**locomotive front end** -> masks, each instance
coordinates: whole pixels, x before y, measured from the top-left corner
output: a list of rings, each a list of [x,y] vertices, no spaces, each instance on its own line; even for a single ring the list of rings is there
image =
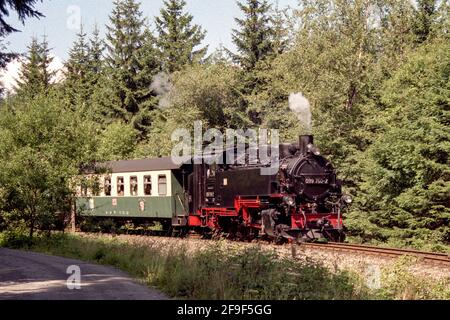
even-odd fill
[[[330,161],[321,155],[320,150],[313,144],[313,135],[304,135],[299,137],[299,142],[296,152],[291,152],[281,160],[279,175],[280,190],[283,195],[283,204],[288,208],[284,209],[290,218],[290,228],[286,233],[292,236],[297,234],[296,238],[307,241],[323,240],[340,241],[344,240],[342,209],[351,202],[350,196],[342,194],[341,183],[336,176],[336,172]]]

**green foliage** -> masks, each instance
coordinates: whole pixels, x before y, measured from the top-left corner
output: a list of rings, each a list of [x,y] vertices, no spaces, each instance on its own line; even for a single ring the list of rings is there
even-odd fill
[[[229,54],[236,63],[238,63],[242,70],[240,76],[241,85],[237,88],[245,98],[246,115],[254,125],[261,125],[265,116],[272,113],[274,100],[264,100],[271,93],[267,93],[273,88],[266,74],[272,67],[272,61],[275,56],[281,54],[287,46],[286,39],[287,32],[284,25],[284,17],[282,12],[276,8],[275,12],[267,0],[248,0],[237,3],[245,18],[234,18],[239,28],[233,30],[233,41],[237,49],[238,53],[235,54],[228,50]]]
[[[31,216],[38,214],[41,228],[55,227],[51,212],[61,210],[57,202],[66,210],[71,196],[66,183],[83,161],[168,156],[172,149],[171,136],[175,129],[184,128],[192,131],[194,121],[201,120],[205,127],[218,129],[259,127],[279,129],[282,142],[295,141],[303,129],[289,109],[288,98],[291,93],[302,92],[311,102],[315,141],[338,170],[347,192],[353,194],[356,202],[346,219],[350,240],[427,248],[444,251],[449,242],[449,184],[448,55],[449,1],[420,0],[415,7],[409,0],[302,0],[295,11],[273,9],[267,0],[246,0],[239,3],[242,14],[232,35],[238,52],[233,55],[223,47],[204,60],[206,48],[201,47],[205,34],[200,26],[195,25],[182,0],[166,0],[156,20],[156,33],[151,32],[136,0],[115,0],[104,44],[97,29],[90,37],[81,30],[69,53],[66,78],[61,84],[51,84],[48,66],[51,60],[47,43],[32,39],[22,71],[22,79],[17,93],[0,102],[0,159],[5,169],[0,172],[0,228],[24,228],[30,226]],[[27,183],[26,175],[34,177]],[[29,202],[38,207],[31,210]]]
[[[98,155],[98,160],[114,160],[127,159],[134,151],[138,134],[136,130],[129,125],[121,122],[115,122],[106,127],[106,129],[102,133],[99,140]]]
[[[156,44],[159,50],[163,70],[170,73],[180,70],[185,66],[202,60],[207,51],[207,47],[197,48],[201,43],[205,37],[205,33],[199,25],[192,25],[193,16],[183,11],[186,4],[185,0],[164,0],[164,6],[160,11],[160,16],[155,18],[156,29],[157,33],[157,39]]]
[[[438,40],[424,46],[410,56],[403,66],[385,83],[382,95],[384,109],[371,118],[372,124],[379,129],[373,143],[366,151],[361,162],[363,173],[359,207],[367,210],[368,220],[378,228],[377,238],[399,238],[409,245],[420,239],[434,243],[450,241],[450,209],[448,198],[450,191],[449,155],[450,151],[449,108],[450,85],[449,78],[450,73],[449,44],[444,40]]]
[[[0,5],[0,37],[10,33],[19,31],[12,26],[6,22],[5,16],[9,17],[11,11],[15,12],[22,23],[24,23],[25,19],[30,17],[34,17],[38,18],[44,16],[34,8],[38,0],[28,0],[16,1],[9,0],[3,1]]]
[[[2,201],[0,211],[9,213],[10,219],[14,221],[22,221],[27,227],[31,238],[36,228],[47,230],[56,227],[55,223],[61,223],[61,215],[69,213],[74,184],[72,180],[78,173],[79,166],[83,163],[89,162],[92,158],[95,142],[91,123],[81,120],[80,115],[69,110],[62,111],[57,95],[50,94],[37,96],[32,99],[19,102],[14,111],[4,108],[0,109],[0,144],[2,168],[0,172],[0,183],[2,191],[2,197],[7,201]]]
[[[65,65],[65,80],[62,87],[64,94],[64,100],[70,108],[77,109],[86,114],[86,118],[92,118],[99,113],[98,107],[94,99],[95,92],[100,88],[99,83],[99,79],[104,68],[104,62],[102,57],[104,45],[103,42],[99,37],[99,29],[95,27],[92,38],[87,40],[87,34],[83,31],[83,27],[81,24],[77,38],[69,52],[69,58]]]
[[[49,89],[54,72],[50,71],[49,66],[53,59],[50,55],[50,51],[46,37],[40,44],[35,36],[28,47],[28,52],[25,58],[25,61],[22,65],[20,72],[20,81],[18,81],[17,92],[19,97],[28,97],[32,98],[41,93],[45,92]]]
[[[101,110],[103,113],[131,124],[144,135],[151,121],[149,113],[156,104],[155,95],[151,88],[152,78],[159,70],[159,64],[155,57],[154,40],[150,33],[144,29],[145,21],[140,10],[140,4],[134,0],[116,0],[114,3],[115,7],[110,16],[111,25],[107,27],[108,31],[107,38],[107,51],[106,62],[107,66],[105,73],[108,80],[102,88],[106,91],[101,96],[103,106]]]
[[[11,33],[20,31],[8,23],[6,17],[9,17],[10,12],[14,12],[17,16],[20,22],[23,24],[27,18],[34,17],[38,18],[43,16],[35,7],[37,0],[23,0],[19,1],[9,0],[0,2],[0,68],[3,68],[10,61],[18,55],[10,52],[4,52],[5,49],[7,49],[3,44],[3,38]]]
[[[434,21],[438,2],[437,0],[417,0],[417,7],[415,18],[414,27],[414,31],[417,36],[417,41],[424,42],[428,37],[432,30],[434,25]]]
[[[421,278],[407,270],[415,263],[414,258],[408,257],[404,257],[400,258],[393,264],[383,268],[381,277],[382,287],[376,294],[380,299],[411,300],[428,300],[432,299],[443,300],[448,300],[450,296],[450,283],[445,278],[435,281]]]
[[[275,253],[265,251],[259,248],[252,248],[237,250],[233,252],[227,251],[219,244],[214,248],[210,248],[192,255],[184,254],[175,248],[169,252],[163,268],[155,275],[149,269],[148,279],[159,287],[164,288],[169,295],[189,299],[229,299],[252,300],[268,299],[291,300],[329,299],[351,299],[363,297],[357,295],[352,280],[346,273],[332,274],[322,266],[309,262],[304,263],[278,257]]]
[[[0,247],[6,247],[14,249],[22,249],[27,248],[33,243],[27,234],[27,233],[22,230],[18,229],[14,229],[16,230],[10,230],[4,231],[0,233]]]
[[[245,16],[244,19],[238,18],[234,18],[239,28],[240,29],[233,29],[233,41],[237,48],[239,54],[232,54],[233,58],[242,66],[245,71],[251,71],[256,67],[257,63],[273,53],[274,49],[273,40],[275,33],[271,23],[270,15],[269,15],[271,7],[267,0],[247,0],[244,2],[238,2],[238,6]]]
[[[193,132],[193,121],[202,120],[204,128],[217,128],[221,129],[246,127],[252,125],[246,117],[243,98],[239,91],[239,70],[225,64],[214,64],[205,66],[195,65],[172,75],[172,84],[173,88],[165,98],[169,103],[156,112],[154,118],[154,124],[147,140],[147,144],[138,147],[136,155],[141,156],[154,156],[169,155],[174,144],[171,140],[172,131],[181,127]]]
[[[194,66],[189,69],[174,76],[174,89],[170,98],[172,106],[181,110],[186,110],[190,109],[193,113],[198,114],[208,127],[221,129],[230,128],[237,128],[250,124],[245,118],[242,97],[237,89],[240,85],[239,80],[239,70],[228,65],[218,64],[219,65]]]

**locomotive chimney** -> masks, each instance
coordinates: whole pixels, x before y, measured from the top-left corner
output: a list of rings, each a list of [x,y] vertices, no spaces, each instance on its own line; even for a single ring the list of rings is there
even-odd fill
[[[313,135],[300,135],[299,138],[299,150],[301,154],[307,154],[308,150],[308,146],[309,144],[313,144]]]

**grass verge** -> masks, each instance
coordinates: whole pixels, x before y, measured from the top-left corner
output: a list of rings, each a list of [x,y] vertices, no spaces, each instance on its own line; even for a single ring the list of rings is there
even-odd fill
[[[78,259],[85,261],[114,266],[145,282],[148,286],[156,288],[175,298],[190,299],[252,299],[256,300],[265,299],[295,300],[313,299],[449,299],[448,283],[429,283],[414,277],[404,271],[403,264],[397,265],[387,274],[382,274],[386,284],[381,289],[371,290],[364,284],[364,280],[354,273],[346,271],[331,272],[322,265],[308,260],[300,261],[278,256],[275,252],[264,250],[258,247],[249,247],[233,250],[220,241],[200,250],[188,250],[187,245],[147,244],[129,243],[116,238],[94,237],[85,237],[78,235],[60,234],[48,236],[37,236],[30,244],[26,237],[15,233],[8,232],[0,234],[0,246],[5,246]]]

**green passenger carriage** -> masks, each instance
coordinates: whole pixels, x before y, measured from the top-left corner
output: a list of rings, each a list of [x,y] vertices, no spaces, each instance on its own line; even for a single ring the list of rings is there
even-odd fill
[[[86,178],[91,181],[95,181],[94,186],[86,184],[78,188],[76,206],[77,213],[82,216],[94,216],[98,218],[123,218],[123,220],[160,221],[163,225],[182,226],[186,225],[188,213],[185,189],[186,182],[185,173],[181,165],[174,164],[170,157],[162,158],[134,160],[113,161],[97,165],[97,169],[100,169],[106,173],[94,173],[86,172]]]

